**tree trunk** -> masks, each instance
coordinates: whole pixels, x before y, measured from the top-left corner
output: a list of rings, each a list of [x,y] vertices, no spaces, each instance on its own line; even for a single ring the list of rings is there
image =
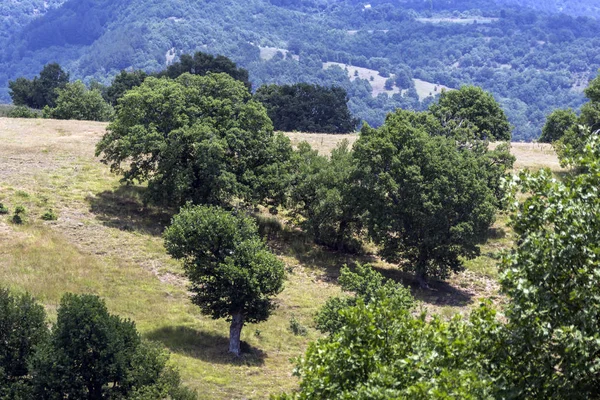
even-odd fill
[[[230,337],[229,352],[234,354],[237,356],[241,356],[241,348],[240,343],[241,331],[243,327],[244,323],[244,318],[242,313],[236,313],[232,315],[232,319],[230,327]]]
[[[420,288],[423,289],[430,289],[430,288],[427,281],[427,277],[425,271],[426,270],[418,270],[417,273],[417,280]]]

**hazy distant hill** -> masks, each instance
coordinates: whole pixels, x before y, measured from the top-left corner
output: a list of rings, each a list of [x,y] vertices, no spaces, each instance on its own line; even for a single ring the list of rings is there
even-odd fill
[[[291,83],[300,81],[345,87],[349,94],[351,111],[374,126],[380,124],[388,112],[399,107],[419,110],[426,108],[443,87],[456,88],[464,84],[479,85],[492,92],[502,103],[516,129],[515,138],[528,140],[538,136],[546,114],[556,107],[578,107],[583,101],[582,90],[600,67],[600,23],[596,20],[556,14],[559,7],[549,5],[568,3],[564,11],[575,14],[585,6],[592,10],[592,1],[540,2],[529,0],[462,0],[377,0],[367,1],[345,0],[223,0],[219,1],[199,0],[93,0],[43,1],[29,0],[0,5],[0,99],[8,100],[7,82],[20,76],[33,76],[48,62],[57,61],[71,73],[72,77],[108,83],[122,69],[140,68],[151,71],[161,69],[184,52],[202,51],[227,55],[249,70],[255,88],[263,83]],[[535,7],[536,11],[520,5]]]
[[[600,17],[600,2],[597,0],[497,0],[498,3],[503,4],[511,4],[528,7],[552,13],[563,13],[578,16]]]

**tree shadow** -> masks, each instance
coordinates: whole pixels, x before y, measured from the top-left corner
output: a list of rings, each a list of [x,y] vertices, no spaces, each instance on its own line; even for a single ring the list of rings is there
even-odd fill
[[[386,268],[381,266],[381,261],[375,254],[351,254],[330,250],[323,246],[314,244],[311,238],[299,229],[285,224],[276,218],[262,215],[256,215],[260,232],[267,240],[271,248],[276,254],[293,258],[306,267],[324,272],[318,279],[326,282],[337,283],[341,268],[346,265],[352,269],[357,264],[370,264],[385,277],[403,285],[411,290],[412,295],[418,300],[438,306],[465,306],[473,303],[473,295],[446,282],[430,279],[428,289],[421,288],[414,274],[404,272],[397,268]],[[501,237],[506,234],[501,228],[488,234]]]
[[[237,357],[228,352],[229,345],[229,341],[228,337],[214,333],[201,331],[185,326],[167,326],[159,328],[144,335],[145,338],[153,341],[160,342],[172,352],[212,363],[223,364],[229,364],[253,366],[262,366],[267,356],[265,352],[243,341],[241,343],[242,356]]]
[[[90,211],[106,226],[125,231],[132,231],[141,232],[156,236],[160,236],[174,214],[175,210],[144,205],[143,196],[145,188],[137,186],[127,185],[129,186],[121,186],[117,189],[113,191],[105,191],[92,196],[85,197],[90,205]]]
[[[409,288],[414,298],[429,304],[439,306],[448,306],[463,307],[473,303],[473,295],[470,293],[446,282],[430,278],[428,281],[428,288],[422,288],[415,275],[396,269],[392,269],[377,267],[373,267],[385,277],[403,285]]]

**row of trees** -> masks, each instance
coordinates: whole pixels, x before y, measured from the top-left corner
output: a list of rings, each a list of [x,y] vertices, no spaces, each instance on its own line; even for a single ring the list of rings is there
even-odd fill
[[[251,89],[247,70],[237,67],[235,63],[226,57],[197,52],[193,56],[184,54],[179,61],[172,64],[163,71],[153,74],[148,74],[143,71],[121,71],[108,87],[93,81],[89,91],[81,81],[69,83],[69,75],[56,63],[46,65],[37,77],[32,80],[20,78],[9,83],[11,97],[14,104],[19,107],[15,115],[23,116],[32,114],[22,107],[44,110],[43,116],[47,118],[104,121],[112,119],[119,100],[128,91],[141,85],[148,77],[176,79],[184,73],[202,76],[212,73],[225,73],[244,84],[247,90]],[[352,117],[348,108],[348,98],[345,90],[338,87],[325,87],[300,83],[300,84],[279,86],[275,85],[263,86],[258,89],[255,99],[266,106],[268,114],[277,130],[286,131],[302,131],[328,133],[346,133],[355,131],[359,121]]]
[[[169,354],[156,344],[142,340],[133,322],[109,313],[103,301],[96,296],[65,294],[60,302],[56,323],[49,330],[44,308],[28,295],[13,295],[5,289],[0,289],[0,387],[0,399],[45,399],[49,400],[70,398],[95,400],[108,399],[129,399],[148,400],[162,398],[189,400],[198,398],[194,392],[182,386],[178,372],[169,365]]]

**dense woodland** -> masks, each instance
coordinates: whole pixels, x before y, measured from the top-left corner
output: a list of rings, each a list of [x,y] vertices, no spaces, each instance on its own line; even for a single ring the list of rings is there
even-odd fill
[[[32,11],[36,3],[21,2],[19,7],[3,11],[7,22],[1,31],[0,86],[20,76],[32,77],[47,63],[57,61],[76,79],[89,83],[94,80],[107,84],[123,69],[133,68],[155,73],[184,53],[192,54],[196,50],[228,56],[248,71],[254,90],[266,83],[287,84],[302,82],[343,87],[348,93],[350,110],[358,118],[374,126],[381,126],[387,113],[397,108],[425,110],[437,94],[436,87],[458,88],[465,84],[477,85],[493,93],[515,127],[514,140],[532,140],[539,136],[546,116],[555,108],[579,108],[585,100],[581,92],[600,67],[598,33],[599,22],[586,16],[595,15],[593,2],[544,3],[547,7],[536,6],[535,10],[516,6],[510,1],[496,3],[478,0],[458,2],[374,1],[368,9],[358,1],[268,1],[187,3],[142,2],[131,0],[118,3],[94,0],[64,2],[59,9],[56,2],[48,2],[45,14]],[[323,70],[323,62],[334,62],[372,69],[383,78],[393,78],[386,92],[374,96],[371,80],[352,76],[336,66]],[[410,78],[432,83],[432,89],[418,95]],[[450,18],[453,23],[438,23],[443,18]],[[569,14],[555,14],[559,7]]]

